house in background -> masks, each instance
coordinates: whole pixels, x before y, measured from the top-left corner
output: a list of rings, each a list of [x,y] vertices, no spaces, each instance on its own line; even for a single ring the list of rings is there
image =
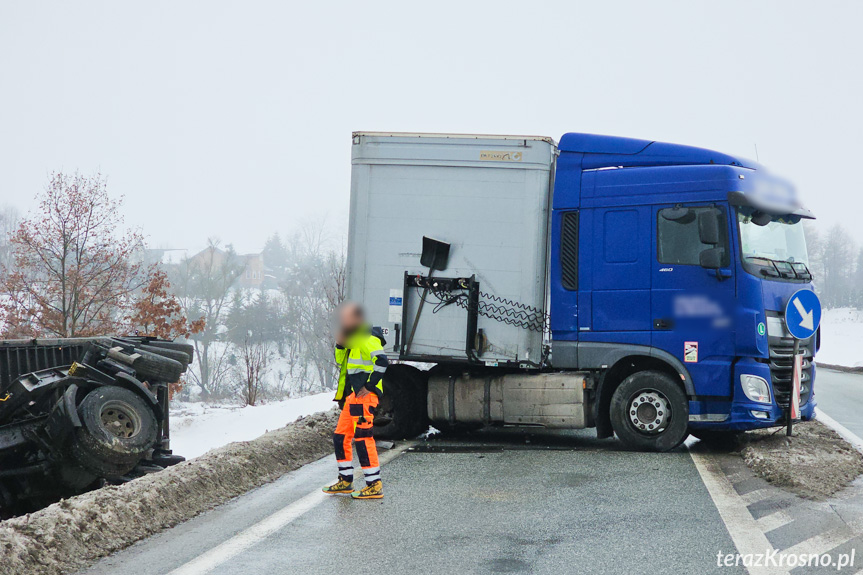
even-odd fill
[[[178,266],[184,261],[188,261],[189,264],[199,268],[220,267],[227,256],[226,251],[214,246],[208,247],[190,256],[183,249],[154,249],[148,250],[149,259],[160,262],[163,267],[168,269]],[[237,277],[235,286],[244,289],[249,288],[262,289],[265,276],[263,258],[261,253],[253,253],[236,256],[241,266],[241,271]]]
[[[241,273],[239,278],[238,285],[243,288],[254,288],[258,289],[262,288],[264,281],[264,264],[262,254],[250,254],[240,255],[239,258],[244,265],[244,269]]]

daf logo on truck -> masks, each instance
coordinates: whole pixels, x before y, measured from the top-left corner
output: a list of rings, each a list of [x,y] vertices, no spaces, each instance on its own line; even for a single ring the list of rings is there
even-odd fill
[[[354,133],[352,155],[352,191],[347,283],[348,298],[366,303],[370,320],[392,330],[387,353],[399,360],[387,370],[385,386],[390,392],[379,408],[380,437],[416,436],[431,424],[441,430],[502,426],[572,429],[594,427],[599,437],[616,436],[630,448],[665,452],[681,444],[689,434],[704,437],[783,424],[794,400],[794,419],[813,417],[817,317],[801,220],[815,217],[798,202],[792,186],[747,160],[714,151],[661,142],[575,133],[565,134],[558,143],[547,137],[377,133]],[[810,336],[792,343],[787,330]],[[405,257],[422,246],[423,254]]]

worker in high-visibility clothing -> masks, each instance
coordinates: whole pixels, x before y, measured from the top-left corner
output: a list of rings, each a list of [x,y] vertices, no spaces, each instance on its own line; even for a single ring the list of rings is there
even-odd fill
[[[342,409],[333,437],[335,452],[338,465],[338,482],[323,488],[324,493],[335,494],[350,494],[355,499],[381,499],[383,494],[378,456],[372,432],[375,411],[383,391],[383,376],[389,362],[382,348],[386,343],[380,328],[371,328],[366,322],[362,308],[357,303],[349,302],[341,306],[338,313],[339,321],[335,347],[335,359],[340,368],[338,385],[334,400],[338,402]],[[358,491],[353,491],[353,463],[352,440],[355,440],[357,455],[365,477],[366,486]]]

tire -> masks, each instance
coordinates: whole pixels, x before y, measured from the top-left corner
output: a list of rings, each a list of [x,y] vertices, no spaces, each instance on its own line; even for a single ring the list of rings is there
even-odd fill
[[[194,346],[191,344],[182,343],[167,341],[151,341],[146,344],[147,347],[157,348],[184,353],[188,359],[184,361],[187,364],[191,363],[194,359]]]
[[[428,424],[426,403],[427,385],[425,375],[414,367],[403,365],[392,365],[387,370],[383,383],[384,393],[377,408],[375,418],[374,437],[382,439],[405,439],[412,438],[427,430]]]
[[[132,366],[140,380],[154,380],[169,383],[178,382],[186,367],[178,361],[139,348],[135,348],[134,353],[140,356],[132,362]]]
[[[657,371],[642,371],[628,376],[618,387],[611,398],[610,417],[614,431],[625,446],[631,449],[643,451],[668,451],[680,445],[688,436],[688,400],[681,386],[665,373]]]
[[[102,477],[110,478],[123,475],[131,470],[154,445],[157,433],[157,423],[155,415],[149,406],[136,394],[129,390],[112,386],[104,386],[96,389],[88,394],[77,408],[82,425],[76,432],[70,448],[71,457],[82,467]]]
[[[178,362],[183,366],[184,370],[187,368],[190,362],[190,356],[183,351],[162,348],[149,345],[139,345],[136,349],[147,351],[154,354],[171,359]]]

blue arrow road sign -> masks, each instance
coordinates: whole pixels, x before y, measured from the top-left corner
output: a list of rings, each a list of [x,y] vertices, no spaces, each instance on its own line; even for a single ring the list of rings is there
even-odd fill
[[[795,339],[807,339],[815,333],[820,323],[822,310],[820,300],[812,290],[802,289],[793,294],[789,299],[786,305],[785,316],[787,329]]]

